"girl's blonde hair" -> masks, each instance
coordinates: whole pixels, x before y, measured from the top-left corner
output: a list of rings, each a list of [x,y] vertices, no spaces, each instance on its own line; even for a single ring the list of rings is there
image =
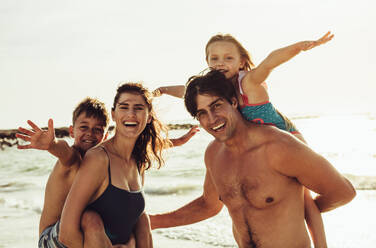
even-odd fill
[[[221,41],[230,42],[234,44],[238,49],[242,59],[243,59],[245,63],[243,68],[239,69],[249,71],[256,66],[254,64],[252,61],[251,56],[247,50],[243,47],[239,41],[235,39],[232,35],[228,34],[218,34],[213,36],[212,36],[207,43],[205,48],[206,60],[207,62],[208,60],[208,48],[212,43]]]

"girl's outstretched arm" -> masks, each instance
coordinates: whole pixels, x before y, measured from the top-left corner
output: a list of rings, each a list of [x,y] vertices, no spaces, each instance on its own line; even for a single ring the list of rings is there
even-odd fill
[[[298,54],[302,51],[306,51],[326,43],[332,39],[334,36],[329,30],[324,36],[317,40],[311,41],[302,41],[286,47],[278,49],[270,53],[267,58],[260,63],[261,64],[249,73],[248,73],[250,78],[249,82],[256,84],[260,84],[264,82],[272,70],[281,64],[289,60]]]
[[[321,214],[312,197],[308,189],[304,187],[304,197],[305,215],[305,219],[315,248],[327,248],[326,237],[325,233],[324,226]]]
[[[177,85],[173,86],[163,86],[158,88],[152,92],[154,97],[158,97],[162,95],[163,94],[165,94],[180,98],[183,98],[185,93],[185,86],[183,85]]]

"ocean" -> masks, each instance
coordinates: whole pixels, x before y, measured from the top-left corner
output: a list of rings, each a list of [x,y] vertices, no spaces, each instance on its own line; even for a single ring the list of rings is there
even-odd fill
[[[310,147],[325,157],[342,173],[353,183],[357,190],[357,196],[351,203],[327,213],[323,213],[323,217],[327,236],[328,245],[332,248],[368,248],[375,247],[376,237],[373,233],[376,227],[376,114],[351,114],[346,115],[314,115],[296,116],[292,119],[307,141]],[[43,204],[44,188],[49,174],[55,162],[55,158],[45,151],[31,150],[19,150],[15,147],[5,148],[0,154],[0,248],[11,247],[36,247],[38,240],[38,230],[39,218]],[[173,210],[187,203],[201,195],[205,171],[203,156],[206,146],[213,138],[202,129],[184,146],[173,148],[166,151],[167,162],[165,166],[159,170],[153,169],[146,174],[146,180],[144,189],[146,194],[146,208],[149,213],[159,213]],[[210,219],[189,226],[155,230],[153,231],[154,247],[162,247],[158,241],[168,240],[177,246],[186,247],[184,242],[189,241],[189,247],[237,247],[231,232],[231,220],[225,207],[218,215]],[[169,132],[172,138],[183,134],[188,130],[173,130]]]

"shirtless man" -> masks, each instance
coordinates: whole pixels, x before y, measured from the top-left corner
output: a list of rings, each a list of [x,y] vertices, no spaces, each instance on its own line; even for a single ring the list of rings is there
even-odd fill
[[[223,205],[227,207],[233,223],[233,233],[236,241],[240,248],[273,248],[277,247],[286,248],[308,248],[311,244],[304,221],[304,201],[303,186],[317,193],[315,201],[321,212],[332,210],[352,200],[356,193],[350,182],[341,175],[328,161],[290,134],[271,126],[254,124],[245,120],[239,111],[235,91],[229,81],[217,72],[210,72],[206,75],[193,78],[188,84],[185,96],[185,105],[191,115],[198,119],[203,128],[215,138],[208,146],[205,153],[206,173],[202,196],[173,212],[150,216],[152,229],[178,226],[194,223],[214,216],[222,209]]]

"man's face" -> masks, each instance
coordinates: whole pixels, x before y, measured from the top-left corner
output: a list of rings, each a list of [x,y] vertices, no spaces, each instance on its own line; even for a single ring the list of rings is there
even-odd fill
[[[216,96],[198,94],[196,99],[197,105],[197,112],[196,117],[204,129],[218,140],[221,141],[225,141],[233,135],[235,128],[235,123],[237,107],[237,103],[235,97],[231,105],[226,99]]]
[[[104,139],[105,135],[105,128],[102,121],[96,118],[92,117],[87,117],[85,111],[78,116],[73,126],[70,127],[70,133],[74,140],[74,146],[85,152],[99,143]]]

